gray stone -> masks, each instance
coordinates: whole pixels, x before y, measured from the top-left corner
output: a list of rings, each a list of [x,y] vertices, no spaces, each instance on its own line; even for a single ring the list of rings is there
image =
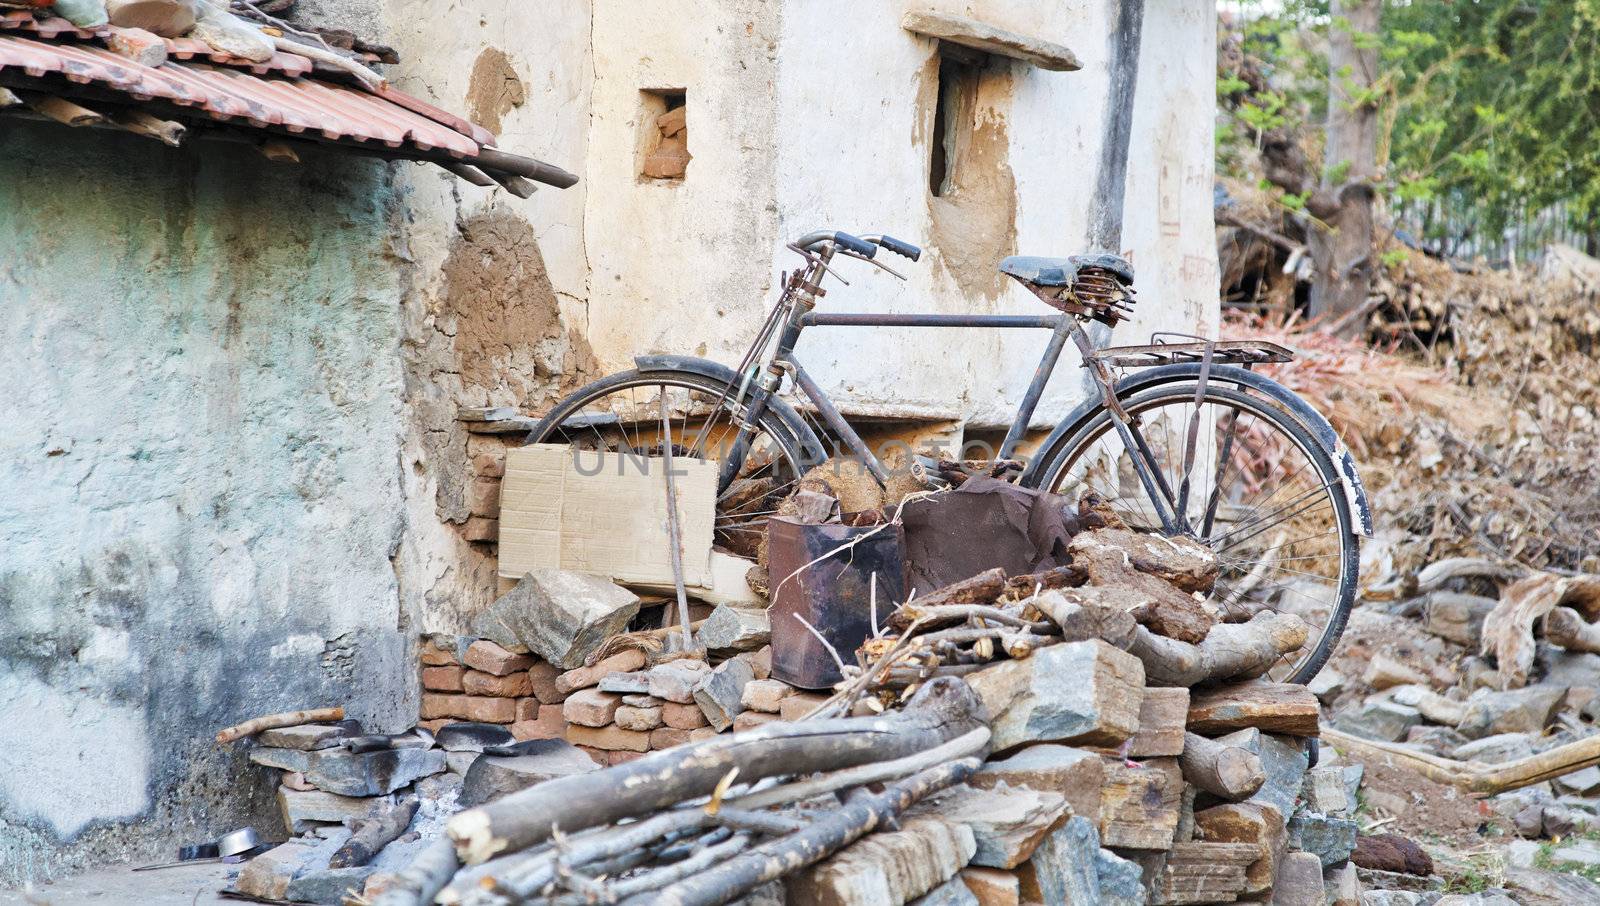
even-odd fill
[[[1421,876],[1363,868],[1357,867],[1358,880],[1366,887],[1392,891],[1407,891],[1419,894],[1418,902],[1430,902],[1438,896],[1437,891],[1443,886],[1443,880],[1439,875]]]
[[[1322,869],[1347,861],[1355,847],[1358,827],[1354,820],[1329,816],[1303,810],[1293,816],[1288,825],[1289,844],[1291,848],[1316,855],[1321,863]]]
[[[326,870],[334,854],[351,835],[350,830],[342,827],[325,828],[322,836],[296,837],[249,860],[241,870],[232,889],[247,895],[269,900],[286,900],[291,882],[300,876],[313,872]]]
[[[1014,868],[1028,859],[1044,837],[1069,811],[1065,798],[1059,794],[1001,785],[989,790],[960,786],[929,798],[909,811],[914,814],[931,814],[967,825],[972,831],[977,848],[970,862],[977,866],[1007,869]]]
[[[959,876],[947,881],[928,893],[911,901],[907,906],[981,906],[980,902]]]
[[[320,906],[341,906],[346,894],[352,892],[359,893],[367,878],[377,871],[376,866],[365,866],[309,871],[292,879],[287,888],[285,898],[296,903],[320,904]]]
[[[1476,650],[1484,619],[1497,603],[1495,599],[1473,595],[1436,591],[1429,595],[1423,619],[1423,630],[1440,637]]]
[[[457,775],[464,775],[479,756],[479,752],[446,752],[446,759],[447,771]]]
[[[1325,901],[1328,906],[1361,906],[1361,888],[1355,864],[1347,863],[1325,871],[1323,875]]]
[[[754,680],[754,671],[748,662],[732,657],[720,665],[695,686],[691,695],[711,726],[720,732],[729,728],[738,714],[743,711],[742,696],[744,686]]]
[[[1592,765],[1583,769],[1553,779],[1553,784],[1560,792],[1582,795],[1592,795],[1600,791],[1600,766]]]
[[[1422,723],[1421,713],[1415,708],[1384,699],[1372,698],[1364,702],[1358,709],[1348,710],[1336,717],[1332,723],[1337,729],[1369,739],[1392,742],[1404,738],[1410,729]]]
[[[1288,852],[1280,861],[1274,881],[1271,901],[1274,906],[1325,906],[1325,891],[1323,881],[1323,866],[1314,854],[1305,852]]]
[[[1471,740],[1502,733],[1541,733],[1553,718],[1566,693],[1567,687],[1545,683],[1538,686],[1500,692],[1479,689],[1466,701],[1466,712],[1456,729]]]
[[[655,697],[648,694],[650,683],[649,673],[637,671],[611,673],[601,677],[596,687],[599,691],[630,696]]]
[[[1095,854],[1095,865],[1099,889],[1099,906],[1145,906],[1146,892],[1143,886],[1143,870],[1139,864],[1119,856],[1102,847]]]
[[[941,886],[967,864],[975,848],[972,832],[964,825],[928,814],[903,819],[895,830],[880,829],[822,861],[789,875],[786,880],[788,902],[834,906],[873,906],[877,904],[906,903]]]
[[[509,649],[530,651],[566,671],[577,667],[607,639],[624,631],[629,621],[638,613],[640,601],[635,594],[600,577],[547,567],[530,572],[512,590],[493,603],[471,623],[477,637],[489,639]]]
[[[1532,868],[1541,849],[1541,845],[1531,840],[1519,839],[1510,840],[1506,847],[1506,858],[1508,866],[1523,868]]]
[[[1451,727],[1424,725],[1411,728],[1404,739],[1406,743],[1437,755],[1448,756],[1458,747],[1468,742],[1467,738]]]
[[[1434,902],[1433,906],[1520,906],[1517,902],[1502,891],[1485,891],[1468,894],[1452,894],[1441,897]]]
[[[586,773],[601,769],[590,756],[563,739],[528,740],[529,745],[522,755],[498,756],[484,755],[478,758],[466,773],[460,798],[462,807],[471,807],[554,778]]]
[[[1100,885],[1097,870],[1099,836],[1094,823],[1086,817],[1075,815],[1041,842],[1030,861],[1023,866],[1021,873],[1023,900],[1055,906],[1097,903]]]
[[[278,806],[287,832],[292,835],[307,832],[317,823],[340,823],[346,820],[369,817],[391,804],[391,797],[354,797],[338,795],[320,790],[302,791],[279,786],[277,793]]]
[[[409,748],[354,753],[341,749],[330,749],[311,752],[304,773],[308,781],[322,790],[348,796],[377,796],[392,792],[422,777],[445,770],[445,753],[441,750]]]
[[[1364,775],[1364,765],[1360,764],[1342,766],[1341,770],[1345,786],[1347,802],[1351,804],[1349,808],[1352,813],[1359,804],[1358,794]]]
[[[459,722],[444,725],[435,734],[435,741],[442,748],[451,752],[480,752],[487,747],[511,744],[515,739],[508,728],[503,725],[473,722]]]
[[[666,701],[682,704],[694,703],[694,690],[711,670],[707,663],[695,659],[680,659],[655,666],[646,672],[648,694]]]
[[[1344,768],[1337,766],[1320,766],[1307,772],[1304,780],[1301,795],[1306,807],[1313,812],[1337,816],[1343,816],[1353,811],[1356,803],[1349,794],[1345,778]]]
[[[266,730],[256,736],[257,746],[302,750],[311,750],[327,748],[338,744],[340,740],[352,734],[346,727],[339,724],[307,724]]]
[[[1361,900],[1362,906],[1420,906],[1422,899],[1420,894],[1412,891],[1384,890],[1371,890],[1363,892]]]
[[[1058,744],[1040,744],[1027,747],[1007,757],[985,763],[968,781],[969,785],[980,788],[992,788],[999,784],[1061,794],[1065,797],[1073,815],[1099,816],[1104,778],[1104,765],[1098,754]]]
[[[1300,738],[1270,734],[1258,734],[1253,750],[1260,757],[1267,779],[1261,788],[1249,801],[1264,803],[1277,809],[1283,818],[1293,815],[1310,759],[1303,742]],[[1239,734],[1231,734],[1221,739],[1229,740]],[[1250,731],[1240,731],[1248,738]]]
[[[1536,753],[1527,734],[1518,732],[1498,734],[1471,741],[1459,746],[1450,753],[1450,757],[1464,761],[1479,761],[1488,764],[1499,764],[1530,756]]]
[[[967,681],[992,715],[993,749],[1000,752],[1028,742],[1081,740],[1096,744],[1114,744],[1133,735],[1138,729],[1144,682],[1142,661],[1097,639],[1053,645],[1039,650],[1026,659],[1002,661],[967,676]]]
[[[1600,687],[1600,654],[1584,652],[1573,652],[1553,647],[1541,648],[1540,661],[1544,664],[1543,683],[1566,687],[1579,686]]]
[[[771,630],[768,616],[765,610],[724,604],[716,607],[697,632],[696,637],[698,644],[711,651],[754,651],[768,644],[771,639]]]
[[[1594,866],[1600,866],[1600,842],[1585,840],[1580,840],[1553,850],[1550,855],[1551,862],[1555,864],[1564,863],[1570,863],[1587,867]]]
[[[257,747],[250,750],[248,758],[253,763],[286,771],[303,773],[309,763],[310,753],[305,750],[271,747]]]
[[[1514,865],[1506,870],[1505,884],[1515,898],[1526,906],[1570,906],[1600,903],[1600,885],[1575,874],[1548,871]]]

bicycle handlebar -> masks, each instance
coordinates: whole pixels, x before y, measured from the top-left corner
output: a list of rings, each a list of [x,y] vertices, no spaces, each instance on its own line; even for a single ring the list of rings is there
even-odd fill
[[[878,236],[871,236],[865,237],[868,241],[873,242],[890,251],[916,262],[920,259],[921,249],[913,244],[900,240],[885,234]]]
[[[869,259],[873,258],[879,246],[914,261],[920,260],[921,249],[914,245],[887,235],[873,235],[859,237],[840,231],[816,231],[803,236],[794,243],[799,248],[809,250],[824,242],[831,242],[839,247]]]

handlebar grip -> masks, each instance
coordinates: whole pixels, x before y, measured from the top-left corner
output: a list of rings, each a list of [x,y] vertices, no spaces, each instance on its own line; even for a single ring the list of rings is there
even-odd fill
[[[832,238],[836,245],[869,259],[874,257],[877,247],[871,243],[846,233],[839,231],[834,233]]]
[[[921,249],[915,245],[899,240],[887,235],[883,235],[878,238],[877,243],[886,249],[916,262],[920,259]]]

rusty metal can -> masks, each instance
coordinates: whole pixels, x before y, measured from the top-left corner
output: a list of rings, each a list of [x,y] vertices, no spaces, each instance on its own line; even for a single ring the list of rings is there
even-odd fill
[[[815,628],[847,664],[872,631],[872,577],[876,575],[877,616],[881,625],[905,596],[907,585],[903,532],[900,525],[850,526],[835,523],[808,524],[783,517],[771,517],[768,522],[768,569],[771,591],[772,676],[794,686],[818,690],[831,687],[842,678],[832,655],[796,616]]]

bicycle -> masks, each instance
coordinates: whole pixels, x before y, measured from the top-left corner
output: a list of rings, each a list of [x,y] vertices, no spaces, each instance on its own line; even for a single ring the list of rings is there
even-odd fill
[[[673,455],[719,460],[717,538],[731,547],[748,549],[788,487],[830,456],[824,437],[837,437],[881,485],[890,473],[801,364],[794,351],[805,329],[825,327],[1048,329],[1051,338],[995,458],[1013,460],[1067,341],[1074,343],[1099,392],[1059,421],[1014,479],[1021,485],[1079,498],[1091,492],[1136,531],[1193,537],[1211,546],[1222,569],[1210,603],[1223,620],[1243,620],[1265,608],[1294,611],[1312,624],[1307,643],[1268,673],[1273,679],[1306,683],[1321,669],[1343,629],[1356,589],[1360,537],[1372,535],[1370,510],[1352,458],[1326,419],[1288,389],[1252,369],[1292,359],[1291,350],[1263,341],[1218,341],[1178,334],[1156,334],[1149,344],[1096,349],[1086,329],[1091,321],[1114,328],[1134,306],[1132,265],[1121,257],[1102,253],[1062,259],[1009,256],[999,267],[1059,314],[1018,315],[822,313],[815,310],[841,257],[860,260],[901,276],[874,258],[880,248],[917,262],[922,250],[889,236],[819,230],[789,245],[806,263],[783,277],[781,293],[737,369],[685,355],[639,355],[634,368],[590,383],[556,405],[528,434],[528,443],[566,442],[578,449],[659,455],[671,437]],[[786,400],[785,381],[805,399],[797,405]]]

